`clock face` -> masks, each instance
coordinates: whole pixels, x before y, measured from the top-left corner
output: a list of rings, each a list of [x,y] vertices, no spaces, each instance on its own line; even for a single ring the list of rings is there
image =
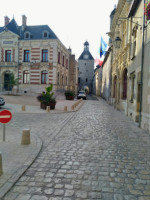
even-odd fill
[[[84,59],[88,59],[90,57],[88,55],[84,55]]]

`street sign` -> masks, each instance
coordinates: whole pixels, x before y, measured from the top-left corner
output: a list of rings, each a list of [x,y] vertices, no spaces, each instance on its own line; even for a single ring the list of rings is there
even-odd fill
[[[12,113],[11,112],[7,110],[4,110],[0,112],[0,123],[6,124],[7,123],[12,119]]]

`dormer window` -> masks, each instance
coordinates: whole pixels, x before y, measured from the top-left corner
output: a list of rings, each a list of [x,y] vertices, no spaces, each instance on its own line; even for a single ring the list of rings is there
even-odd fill
[[[49,32],[45,31],[43,33],[43,38],[48,38],[48,33]]]
[[[30,33],[28,32],[27,31],[24,35],[25,39],[30,39]]]

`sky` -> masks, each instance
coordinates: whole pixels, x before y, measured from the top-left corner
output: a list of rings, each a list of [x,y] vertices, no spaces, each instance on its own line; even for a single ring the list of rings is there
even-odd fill
[[[2,1],[0,6],[1,10],[0,15],[0,27],[4,25],[4,16],[8,16],[12,20],[13,16],[19,26],[22,24],[22,15],[26,15],[27,19],[27,25],[48,25],[54,32],[64,45],[67,48],[71,47],[73,55],[74,53],[77,60],[83,51],[84,47],[84,42],[87,40],[89,43],[89,49],[94,59],[99,58],[100,39],[101,35],[105,41],[108,42],[108,37],[106,33],[109,32],[110,24],[110,16],[109,18],[111,12],[117,4],[118,0],[42,0],[44,1],[30,0],[23,1],[21,0],[9,0],[5,1]]]

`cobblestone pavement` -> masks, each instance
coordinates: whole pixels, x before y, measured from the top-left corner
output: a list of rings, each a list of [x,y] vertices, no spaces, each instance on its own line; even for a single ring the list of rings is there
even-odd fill
[[[49,115],[43,114],[32,114],[28,115],[16,114],[10,125],[14,127],[22,127],[21,122],[33,132],[40,135],[44,142],[43,149],[38,158],[5,197],[4,200],[80,200],[84,199],[89,200],[94,199],[101,200],[150,200],[150,135],[137,127],[132,121],[123,114],[112,107],[102,100],[96,101],[87,101],[78,112],[66,113]]]

